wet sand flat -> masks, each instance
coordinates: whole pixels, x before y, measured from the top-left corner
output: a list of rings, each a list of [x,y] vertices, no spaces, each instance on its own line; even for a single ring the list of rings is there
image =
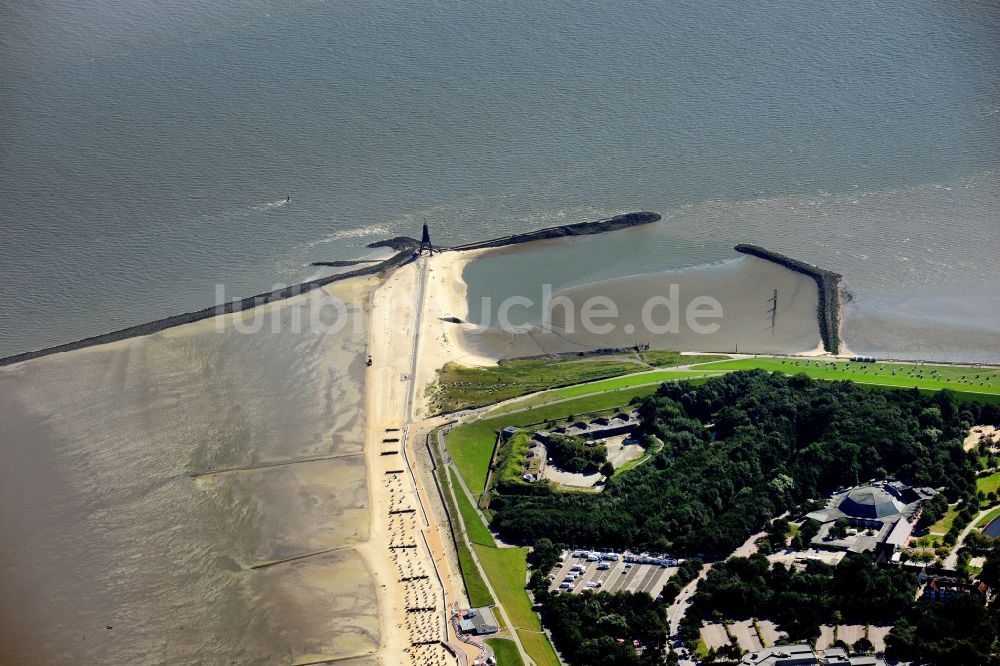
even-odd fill
[[[476,333],[464,332],[464,343],[487,354],[506,357],[647,344],[656,349],[714,352],[794,353],[814,350],[820,342],[817,318],[817,287],[812,279],[756,257],[744,257],[724,264],[664,273],[622,278],[575,287],[554,295],[548,324],[534,326],[526,332],[514,333],[493,328]],[[688,325],[685,314],[692,301],[703,297],[713,299],[721,306],[722,317],[699,319],[696,323],[703,325],[717,324],[718,329],[708,334]],[[613,304],[617,314],[612,318],[591,318],[600,325],[611,325],[607,332],[589,331],[583,323],[584,307],[588,301],[597,304],[602,312],[607,312],[606,304]],[[652,299],[675,300],[677,308],[672,312],[665,306],[655,306],[645,318],[642,311]],[[776,288],[778,293],[777,310],[773,329],[770,302]],[[677,331],[661,330],[674,316],[678,321]],[[555,302],[558,296],[565,296],[573,306],[566,307]],[[677,299],[671,299],[671,288],[676,290]],[[516,259],[512,259],[511,270],[516,270]],[[538,298],[538,294],[525,294],[529,298]]]
[[[292,324],[310,317],[311,308],[333,322],[335,307],[291,301],[258,309],[265,323],[257,329],[250,313],[228,317],[220,331],[214,319],[129,341],[54,356],[0,369],[0,468],[5,471],[0,498],[0,663],[37,664],[276,664],[326,657],[360,657],[352,663],[374,663],[370,655],[380,645],[377,605],[368,566],[354,548],[369,538],[368,492],[363,454],[365,427],[362,405],[367,303],[373,281],[349,281],[325,290],[346,299],[343,328]],[[259,568],[253,566],[320,551],[326,553]]]

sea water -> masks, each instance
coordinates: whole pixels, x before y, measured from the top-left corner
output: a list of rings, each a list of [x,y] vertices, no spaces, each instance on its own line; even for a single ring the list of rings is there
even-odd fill
[[[429,226],[441,245],[645,208],[666,214],[649,246],[612,245],[600,265],[565,266],[574,279],[663,269],[728,259],[733,242],[758,242],[845,273],[862,311],[905,300],[914,319],[943,310],[941,301],[990,297],[987,286],[997,281],[997,170],[1000,166],[999,8],[994,2],[637,2],[398,3],[373,0],[208,3],[96,0],[88,3],[7,3],[0,38],[0,356],[42,347],[213,304],[218,283],[231,295],[250,295],[312,276],[311,261],[363,257],[367,242]],[[893,198],[855,219],[849,207],[872,198]],[[939,306],[916,301],[926,286]],[[980,309],[997,310],[995,297]]]

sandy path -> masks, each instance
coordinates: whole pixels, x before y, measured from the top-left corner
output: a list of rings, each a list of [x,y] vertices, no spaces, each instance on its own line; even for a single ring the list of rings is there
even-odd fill
[[[990,425],[977,425],[972,428],[964,441],[963,447],[966,452],[976,448],[985,442],[984,449],[992,447],[991,442],[996,442],[1000,433],[1000,429]]]
[[[467,334],[477,328],[473,325],[448,322],[444,318],[457,318],[464,321],[468,314],[467,289],[462,276],[465,265],[486,251],[479,250],[462,252],[452,251],[444,252],[422,260],[425,271],[425,285],[423,311],[420,323],[418,360],[416,370],[414,417],[427,416],[427,389],[437,380],[437,370],[450,361],[470,366],[495,365],[495,358],[482,355],[463,343],[462,330]]]

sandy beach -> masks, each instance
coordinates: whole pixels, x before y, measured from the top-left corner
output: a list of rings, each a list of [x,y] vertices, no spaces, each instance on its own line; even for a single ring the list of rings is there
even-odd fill
[[[495,365],[496,357],[482,353],[466,341],[479,327],[468,323],[455,323],[447,319],[454,318],[465,322],[468,315],[467,286],[462,276],[465,266],[491,250],[470,250],[466,251],[448,251],[436,254],[426,259],[426,289],[423,306],[416,377],[416,395],[420,398],[415,406],[415,416],[426,415],[427,391],[437,379],[437,371],[447,363],[452,362],[467,366]]]
[[[455,652],[474,658],[478,653],[456,639],[449,623],[450,609],[467,606],[460,575],[450,563],[446,541],[451,535],[440,529],[429,507],[434,491],[415,467],[427,433],[444,421],[440,419],[419,420],[426,414],[425,401],[427,386],[436,378],[436,371],[447,359],[458,358],[470,363],[480,360],[457,348],[454,336],[448,336],[442,317],[464,315],[464,295],[461,280],[454,280],[454,273],[461,270],[462,257],[457,253],[444,253],[425,258],[392,271],[374,293],[369,344],[371,364],[367,371],[366,392],[367,439],[366,448],[372,503],[371,541],[362,550],[374,574],[378,591],[381,625],[387,630],[379,654],[384,664],[459,664]]]

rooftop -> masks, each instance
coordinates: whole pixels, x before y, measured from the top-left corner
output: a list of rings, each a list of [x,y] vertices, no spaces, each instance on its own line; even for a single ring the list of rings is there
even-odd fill
[[[877,519],[888,518],[902,513],[904,505],[882,488],[873,486],[864,486],[850,491],[837,507],[844,514],[851,517],[866,519]]]
[[[744,655],[741,664],[748,666],[885,666],[885,662],[880,658],[872,656],[862,656],[848,657],[847,653],[841,648],[831,648],[824,651],[814,651],[808,644],[796,644],[775,646]]]

